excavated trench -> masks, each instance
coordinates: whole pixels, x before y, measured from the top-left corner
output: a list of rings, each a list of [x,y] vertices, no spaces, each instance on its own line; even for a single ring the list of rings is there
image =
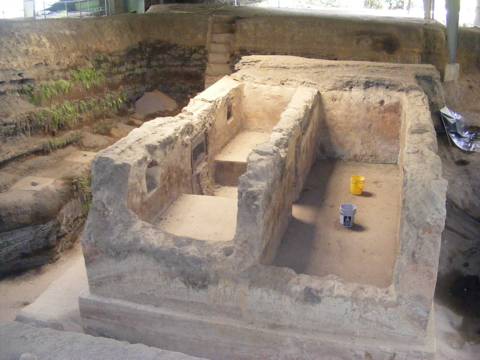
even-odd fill
[[[374,168],[369,164],[348,163],[332,159],[319,161],[311,171],[300,197],[292,207],[293,220],[286,232],[273,264],[292,268],[299,273],[321,276],[329,274],[335,274],[349,281],[387,287],[391,280],[395,249],[393,237],[375,236],[370,231],[382,228],[384,233],[395,234],[394,213],[398,207],[398,168],[391,164],[382,164]],[[456,154],[453,160],[440,143],[440,153],[443,163],[463,168],[461,179],[463,183],[457,181],[457,171],[452,171],[447,177],[450,181],[449,198],[454,200],[447,203],[447,224],[443,237],[437,298],[454,309],[465,318],[462,327],[466,340],[479,341],[478,311],[479,293],[479,232],[478,213],[470,210],[476,205],[468,203],[478,197],[478,161],[464,154]],[[245,171],[246,156],[253,147],[264,140],[265,133],[256,129],[245,129],[230,140],[217,155],[217,169],[209,196],[226,200],[228,210],[222,210],[222,215],[230,214],[233,219],[235,210],[229,199],[237,199],[236,178]],[[82,162],[77,159],[72,162],[71,152],[79,153],[72,146],[46,156],[35,157],[28,155],[1,168],[1,191],[8,190],[14,183],[38,169],[42,170],[41,179],[30,179],[26,185],[41,184],[54,173],[61,173]],[[332,226],[338,219],[331,214],[337,213],[336,204],[345,196],[335,196],[347,187],[341,180],[356,171],[367,174],[367,192],[364,197],[351,199],[361,203],[357,227],[354,232],[347,234],[355,236],[355,240],[343,236],[344,229]],[[181,75],[182,60],[178,60],[177,68],[170,73],[155,72],[153,76],[161,81],[173,74],[180,74],[181,84],[169,83],[174,89],[175,96],[188,98],[193,93],[189,85],[192,79],[197,83],[204,81],[198,77],[198,64],[187,74]],[[118,129],[113,125],[117,135],[104,137],[93,136],[89,146],[82,149],[97,151],[125,135],[132,127],[128,125]],[[160,42],[153,45],[152,54],[171,51],[173,58],[180,53],[182,57],[204,57],[203,48],[190,52]],[[11,146],[6,153],[15,155],[18,149],[24,146],[32,151],[31,143],[35,142],[39,153],[46,148],[56,144],[41,136],[28,138],[30,144],[19,143]],[[134,67],[150,44],[142,44],[143,48],[131,50],[128,65]],[[177,225],[173,222],[169,224],[156,213],[156,224],[174,233]],[[112,62],[108,59],[99,59],[107,67],[116,68],[121,62],[122,54],[117,53]],[[153,70],[143,69],[143,73],[131,76],[129,80],[144,81]],[[180,200],[176,211],[172,204],[172,213],[177,212],[179,217],[192,210],[190,205],[182,208]],[[358,246],[357,240],[367,235],[377,240],[369,244]],[[40,260],[31,262],[27,267],[36,266],[47,261],[44,252],[39,252]],[[334,227],[332,234],[317,234],[316,227]],[[391,201],[391,206],[381,208],[369,207],[377,201],[385,204]],[[189,229],[189,235],[207,238],[211,236]],[[301,246],[294,241],[300,232],[306,243]],[[229,224],[226,239],[232,239],[234,224]],[[370,255],[366,264],[357,260],[364,254]],[[459,201],[458,196],[463,186],[465,200]],[[472,93],[471,84],[462,90],[465,94]],[[192,216],[204,213],[201,205]],[[39,226],[40,234],[45,234],[45,227]],[[370,214],[362,209],[376,209]],[[379,212],[383,212],[381,220],[377,222]],[[332,243],[341,244],[341,247],[333,247]],[[17,152],[23,156],[24,150]],[[59,256],[56,250],[54,258]],[[251,143],[252,138],[259,138]],[[248,135],[247,140],[241,138]]]

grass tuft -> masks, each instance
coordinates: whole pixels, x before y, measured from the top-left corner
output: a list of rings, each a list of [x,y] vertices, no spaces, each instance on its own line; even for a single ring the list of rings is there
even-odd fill
[[[67,80],[62,79],[57,81],[41,84],[36,88],[30,84],[25,86],[20,92],[28,97],[30,102],[37,106],[39,106],[46,103],[50,103],[53,99],[59,96],[64,95],[70,92],[74,85],[73,83]]]
[[[103,72],[95,69],[96,68],[85,68],[71,71],[69,76],[69,80],[62,79],[41,84],[35,87],[31,84],[24,86],[20,91],[20,93],[26,96],[30,102],[37,106],[48,104],[51,104],[54,99],[69,94],[74,88],[79,87],[87,91],[104,85],[106,78]]]
[[[42,146],[44,147],[43,151],[47,153],[53,152],[54,151],[65,147],[69,145],[77,143],[81,140],[82,136],[80,133],[77,132],[70,135],[64,137],[60,137],[52,139],[50,139]]]
[[[104,83],[106,78],[103,72],[99,71],[94,68],[83,68],[85,69],[72,70],[71,75],[72,81],[82,86],[84,89],[89,90],[93,88],[98,87]]]
[[[84,215],[87,215],[92,203],[91,179],[91,176],[87,175],[77,176],[71,179],[71,184],[74,196],[78,198],[82,204],[82,208]]]
[[[118,112],[128,99],[123,93],[118,94],[114,93],[107,93],[104,97],[75,101],[66,101],[61,104],[40,110],[35,116],[31,127],[42,128],[47,133],[56,133],[60,130],[69,129],[73,128],[80,123],[82,115],[90,113],[96,118],[109,115]]]

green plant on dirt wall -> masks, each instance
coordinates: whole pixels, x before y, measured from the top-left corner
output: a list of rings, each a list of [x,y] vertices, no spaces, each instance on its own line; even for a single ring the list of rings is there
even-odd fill
[[[30,102],[37,106],[48,104],[51,104],[54,99],[69,94],[73,88],[78,87],[88,91],[101,86],[105,83],[106,78],[103,72],[94,68],[84,68],[82,69],[72,70],[69,75],[69,80],[62,79],[48,82],[35,86],[31,84],[25,85],[19,92],[27,96]]]
[[[23,88],[21,92],[28,96],[32,103],[38,106],[44,103],[49,102],[55,97],[69,93],[73,87],[73,84],[69,81],[61,79],[53,82],[42,84],[35,88],[31,85],[28,85]]]
[[[76,103],[67,101],[59,105],[44,109],[37,113],[35,121],[39,127],[43,128],[44,131],[48,133],[55,133],[59,130],[67,128],[71,128],[78,123],[80,114]]]
[[[66,128],[70,128],[77,124],[79,119],[78,119],[80,114],[76,104],[70,101],[66,101],[60,105],[50,109],[50,123],[51,131],[55,132],[58,130]]]
[[[107,94],[107,95],[104,99],[104,106],[107,111],[111,111],[118,112],[122,106],[126,101],[126,94],[122,93],[118,95],[114,94]]]
[[[90,113],[94,118],[104,117],[110,114],[118,112],[128,99],[124,93],[108,93],[104,96],[99,98],[93,98],[76,101],[66,101],[59,105],[43,109],[36,114],[35,122],[38,127],[42,128],[47,133],[56,133],[60,130],[72,128],[80,122],[82,115]]]
[[[105,81],[105,76],[102,71],[98,71],[97,69],[93,68],[85,68],[83,69],[73,70],[70,75],[72,80],[76,83],[81,85],[84,89],[89,90],[95,87],[102,85]]]
[[[55,151],[55,150],[63,148],[69,145],[77,143],[81,140],[82,136],[79,132],[75,132],[74,133],[64,137],[61,137],[50,139],[44,144],[44,149],[43,149],[45,153],[49,153]]]
[[[104,117],[112,113],[117,113],[125,102],[126,102],[127,98],[124,93],[118,94],[108,93],[101,99],[99,99],[92,104],[90,106],[92,110],[95,117]]]

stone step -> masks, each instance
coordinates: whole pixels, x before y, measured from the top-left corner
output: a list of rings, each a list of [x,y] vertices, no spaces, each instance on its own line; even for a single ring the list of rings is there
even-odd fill
[[[215,157],[215,178],[216,184],[223,186],[238,186],[238,179],[242,174],[246,172],[248,156],[257,145],[263,143],[269,139],[271,135],[267,132],[247,131],[242,131],[229,141]]]
[[[208,49],[210,53],[226,53],[230,54],[232,49],[231,44],[226,44],[210,43],[209,45],[209,49]]]
[[[207,66],[206,75],[211,75],[216,76],[230,74],[232,73],[232,70],[230,66],[231,65],[225,64],[209,63]]]
[[[215,160],[215,180],[216,184],[223,186],[238,186],[238,180],[241,175],[246,172],[247,162],[225,161]]]
[[[223,33],[219,34],[212,34],[211,41],[213,43],[226,44],[230,44],[233,42],[234,38],[234,34],[228,33]]]
[[[232,56],[228,53],[209,53],[208,58],[208,62],[211,63],[215,63],[226,64],[230,63],[231,57]]]

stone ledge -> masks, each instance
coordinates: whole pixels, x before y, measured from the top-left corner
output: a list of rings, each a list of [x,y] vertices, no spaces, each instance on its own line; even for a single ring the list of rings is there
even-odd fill
[[[400,360],[434,360],[434,337],[433,326],[429,329],[427,346],[417,346],[406,343],[387,343],[359,337],[354,338],[329,335],[316,336],[287,329],[276,329],[262,328],[236,320],[219,316],[215,317],[196,316],[167,309],[136,304],[124,301],[90,295],[80,298],[80,309],[86,333],[101,335],[133,342],[141,340],[145,344],[175,351],[181,350],[191,354],[199,354],[212,360],[223,360],[227,357],[240,360],[265,359],[291,360],[299,358],[299,354],[303,354],[300,358],[337,359],[352,359],[361,358],[385,360],[394,358]],[[132,324],[141,324],[139,327]]]

